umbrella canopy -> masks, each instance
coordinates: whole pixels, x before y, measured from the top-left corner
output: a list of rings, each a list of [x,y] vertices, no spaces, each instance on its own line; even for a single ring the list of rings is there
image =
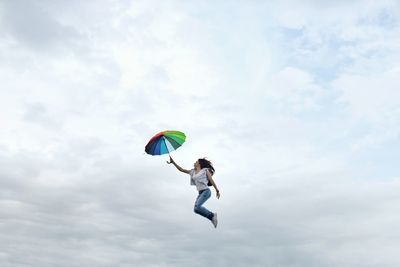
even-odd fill
[[[166,154],[177,149],[179,147],[185,142],[186,138],[185,134],[181,132],[172,130],[168,130],[159,133],[152,137],[145,147],[146,154],[147,153],[151,155],[159,155]]]

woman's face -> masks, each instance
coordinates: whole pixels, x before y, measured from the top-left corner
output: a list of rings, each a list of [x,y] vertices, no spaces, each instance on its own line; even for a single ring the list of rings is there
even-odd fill
[[[195,169],[196,168],[201,166],[200,165],[198,161],[198,159],[194,164]]]

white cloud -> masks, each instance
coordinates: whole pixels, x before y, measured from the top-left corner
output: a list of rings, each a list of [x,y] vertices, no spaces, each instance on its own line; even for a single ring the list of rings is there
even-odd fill
[[[272,79],[266,83],[266,92],[267,98],[274,100],[276,104],[281,105],[281,110],[286,110],[301,111],[305,109],[318,109],[318,100],[323,96],[323,89],[317,84],[315,82],[312,76],[308,73],[299,69],[288,67],[270,77]]]
[[[399,82],[399,72],[397,68],[381,73],[370,75],[345,74],[337,79],[334,83],[334,87],[343,93],[339,100],[345,104],[354,121],[361,121],[366,123],[372,127],[370,131],[353,145],[353,149],[358,150],[367,147],[373,147],[382,145],[386,140],[397,139],[400,131],[399,125],[400,119],[400,110],[399,102],[400,92],[396,86]]]
[[[356,117],[373,121],[374,122],[379,122],[385,120],[393,114],[399,107],[398,97],[400,97],[400,92],[396,86],[399,82],[400,69],[395,68],[384,73],[379,73],[372,75],[359,75],[345,74],[337,79],[334,85],[338,90],[342,91],[341,101],[348,103],[352,114]]]

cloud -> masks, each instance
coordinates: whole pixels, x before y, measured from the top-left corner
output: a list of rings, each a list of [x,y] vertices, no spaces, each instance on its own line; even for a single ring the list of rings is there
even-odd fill
[[[275,74],[267,84],[266,94],[268,99],[273,99],[278,105],[282,105],[281,110],[287,110],[300,111],[306,109],[314,109],[318,108],[318,102],[323,94],[322,88],[317,84],[315,82],[312,76],[308,73],[298,69],[290,67],[288,67]]]
[[[2,16],[3,26],[10,37],[20,44],[30,48],[34,48],[35,50],[44,51],[47,49],[51,49],[53,45],[61,46],[66,46],[71,45],[73,40],[80,37],[78,32],[73,28],[63,24],[58,21],[50,14],[48,9],[42,4],[32,2],[18,1],[13,1],[11,2],[5,2],[2,4],[3,8]]]
[[[334,86],[343,92],[340,100],[346,103],[348,103],[352,114],[357,117],[377,122],[384,120],[394,112],[395,112],[398,107],[398,103],[396,99],[399,91],[395,88],[398,81],[399,70],[395,68],[385,72],[372,75],[358,75],[346,74],[338,78]]]
[[[399,118],[399,106],[397,100],[399,94],[395,85],[398,83],[398,69],[395,68],[385,72],[369,75],[345,74],[337,79],[334,83],[335,88],[343,93],[339,100],[346,105],[354,121],[361,121],[367,124],[370,128],[363,137],[354,144],[354,149],[357,150],[364,148],[380,146],[389,140],[398,139],[398,135],[400,131],[398,126]]]
[[[233,266],[398,266],[397,243],[399,217],[395,211],[400,201],[398,197],[399,175],[395,162],[398,157],[398,94],[395,86],[398,82],[398,37],[397,1],[358,1],[321,4],[317,1],[266,3],[190,3],[150,1],[52,2],[18,2],[2,3],[0,27],[5,34],[0,39],[0,124],[0,264],[5,267],[28,266]],[[197,191],[189,185],[189,177],[166,164],[167,156],[151,156],[144,153],[144,145],[155,133],[165,129],[176,129],[186,132],[187,142],[172,156],[182,166],[190,169],[197,157],[208,156],[215,164],[217,181],[222,195],[221,199],[211,198],[205,205],[220,215],[219,227],[215,230],[211,223],[192,212]]]

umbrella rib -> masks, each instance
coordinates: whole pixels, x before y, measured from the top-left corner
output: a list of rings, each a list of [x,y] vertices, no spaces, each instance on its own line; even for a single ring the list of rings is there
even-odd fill
[[[180,143],[174,139],[170,137],[167,136],[165,137],[166,139],[171,145],[172,146],[175,148],[181,146],[183,143],[185,141],[182,141],[182,143]]]
[[[150,153],[155,153],[155,151],[157,144],[157,140],[155,140],[149,145],[149,149]]]
[[[164,136],[180,140],[185,141],[186,137],[185,135],[172,134],[168,133],[169,134],[165,134]]]
[[[166,149],[169,155],[170,150],[169,152],[169,150],[165,140],[165,136],[163,136],[163,141]]]
[[[177,147],[179,147],[179,144],[178,146],[174,146],[171,141],[170,138],[166,137],[165,136],[165,140],[167,148],[169,152],[176,150]]]

